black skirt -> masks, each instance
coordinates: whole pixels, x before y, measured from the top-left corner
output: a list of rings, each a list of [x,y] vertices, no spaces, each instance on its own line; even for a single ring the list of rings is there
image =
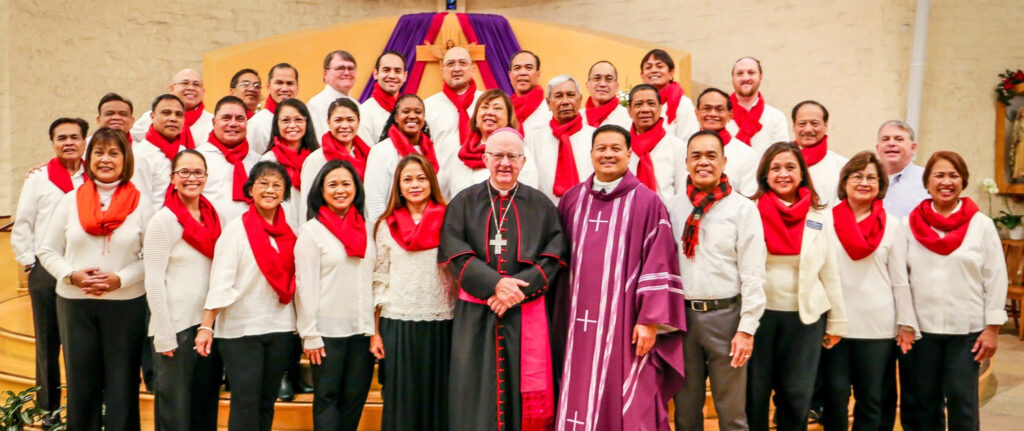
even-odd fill
[[[430,321],[412,321],[388,319],[380,317],[380,330],[386,357],[379,362],[378,379],[382,386],[383,407],[381,431],[417,430],[428,431],[448,431],[448,420],[447,416],[449,363],[451,351],[452,320]]]

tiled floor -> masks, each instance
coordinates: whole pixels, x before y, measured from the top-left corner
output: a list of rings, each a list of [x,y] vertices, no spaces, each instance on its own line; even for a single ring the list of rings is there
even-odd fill
[[[1024,431],[1024,342],[1017,339],[1015,327],[1011,323],[1004,327],[1000,334],[998,350],[994,358],[994,375],[995,381],[994,394],[987,399],[984,393],[980,409],[981,417],[981,429],[987,431]]]

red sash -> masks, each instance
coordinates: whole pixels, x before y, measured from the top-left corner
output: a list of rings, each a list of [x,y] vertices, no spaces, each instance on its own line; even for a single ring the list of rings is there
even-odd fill
[[[271,149],[278,163],[284,167],[290,178],[293,187],[301,191],[301,170],[303,162],[311,153],[308,149],[300,147],[298,150],[294,150],[289,147],[278,137],[274,137]]]
[[[263,108],[267,110],[272,114],[276,113],[277,104],[278,104],[269,94],[264,103]]]
[[[377,102],[380,107],[389,113],[394,110],[394,107],[397,101],[397,97],[388,93],[380,86],[379,82],[375,82],[371,95],[373,99]]]
[[[216,242],[221,233],[220,221],[215,209],[205,196],[199,196],[200,222],[195,219],[185,206],[178,193],[173,193],[171,197],[165,200],[165,205],[176,217],[183,229],[182,240],[207,257],[212,259]]]
[[[273,225],[269,224],[260,216],[255,207],[251,205],[249,210],[241,216],[245,228],[248,241],[258,267],[265,278],[279,297],[279,302],[283,304],[289,304],[296,289],[295,278],[294,248],[296,237],[287,223],[283,208],[277,208],[274,217]],[[277,250],[271,245],[270,237],[275,239]]]
[[[552,131],[553,136],[558,140],[559,144],[555,176],[553,187],[553,192],[555,196],[561,196],[572,187],[580,183],[580,179],[573,152],[570,137],[582,129],[582,118],[578,114],[574,119],[564,124],[560,124],[554,117],[550,120],[549,125]]]
[[[685,92],[677,82],[671,81],[659,92],[660,98],[663,105],[666,105],[666,115],[669,124],[675,124],[677,112],[682,97],[684,96]]]
[[[758,200],[757,205],[762,218],[764,235],[768,253],[775,255],[799,255],[801,248],[805,220],[810,208],[811,194],[807,188],[799,188],[798,193],[798,201],[789,207],[773,192],[764,193]]]
[[[145,135],[146,142],[147,141],[158,149],[166,156],[168,160],[172,160],[178,153],[181,146],[191,149],[192,147],[185,146],[186,142],[184,142],[183,137],[191,135],[186,131],[182,133],[172,142],[167,141],[161,134],[156,131],[152,124]]]
[[[467,138],[471,131],[470,124],[470,114],[469,110],[472,106],[475,97],[476,87],[475,81],[471,79],[468,88],[460,95],[458,94],[446,84],[443,85],[443,93],[455,107],[458,113],[458,121],[459,143]]]
[[[854,260],[860,260],[869,256],[877,249],[884,235],[887,218],[881,199],[875,199],[872,206],[870,215],[860,222],[856,222],[856,217],[846,198],[832,209],[835,229],[839,240],[847,254]]]
[[[208,138],[208,142],[215,146],[222,154],[225,158],[227,162],[233,164],[232,197],[232,201],[245,202],[249,201],[244,194],[244,185],[247,181],[248,175],[244,165],[245,156],[249,154],[249,146],[246,139],[232,147],[228,147],[219,140],[211,130]]]
[[[801,152],[808,167],[812,166],[824,159],[828,151],[828,136],[826,135],[817,143],[808,147],[801,147]]]
[[[613,97],[607,102],[599,106],[595,104],[592,98],[588,97],[586,104],[586,111],[587,123],[592,127],[597,128],[601,126],[608,117],[619,105],[619,101],[617,97]]]
[[[921,202],[911,213],[909,219],[911,230],[915,238],[919,243],[933,252],[942,255],[949,255],[961,245],[966,235],[971,219],[980,210],[970,198],[965,197],[961,199],[961,209],[948,217],[944,217],[932,209],[932,199],[927,199]],[[946,233],[942,238],[933,228]]]
[[[191,126],[195,124],[199,119],[204,111],[204,103],[200,102],[193,110],[186,110],[184,114],[185,126],[182,132],[183,144],[186,148],[191,149],[195,148],[195,143],[191,131]]]
[[[370,149],[370,147],[365,144],[360,137],[356,136],[352,143],[352,147],[355,153],[354,155],[349,152],[341,142],[328,132],[322,136],[322,150],[326,160],[338,160],[347,161],[352,164],[360,178],[363,178],[365,172],[366,162]]]
[[[649,130],[641,134],[637,133],[635,123],[631,128],[632,151],[639,157],[639,163],[636,175],[640,182],[653,191],[658,192],[658,185],[655,173],[652,159],[650,153],[666,135],[663,118],[658,118],[656,124]]]
[[[339,217],[325,205],[320,207],[316,219],[331,232],[343,245],[348,256],[363,258],[367,247],[367,237],[365,221],[362,215],[355,208],[349,208],[344,217]]]
[[[446,207],[431,201],[426,206],[419,224],[415,223],[406,207],[395,208],[391,214],[387,216],[385,220],[392,238],[406,251],[416,251],[432,249],[438,247],[440,240],[440,232],[445,213]]]
[[[49,181],[65,193],[67,193],[74,189],[73,182],[71,176],[58,158],[54,157],[47,164],[47,173]]]
[[[479,133],[471,133],[466,141],[462,142],[458,155],[461,161],[468,167],[475,170],[486,168],[482,159],[486,146],[481,141],[481,137]]]
[[[429,160],[436,172],[439,168],[433,144],[429,137],[420,131],[420,149],[423,151],[417,151],[408,138],[403,132],[399,130],[397,125],[392,125],[388,131],[388,136],[394,146],[400,157],[404,157],[410,154],[415,153],[421,154]]]
[[[758,100],[755,104],[749,111],[739,104],[736,93],[730,94],[730,100],[733,107],[733,118],[739,130],[736,138],[749,146],[751,138],[759,132],[762,128],[760,121],[762,115],[765,107],[765,102],[759,91],[757,95]]]
[[[523,95],[516,95],[511,98],[515,114],[519,125],[518,129],[522,132],[524,123],[538,108],[544,101],[544,89],[538,85]]]

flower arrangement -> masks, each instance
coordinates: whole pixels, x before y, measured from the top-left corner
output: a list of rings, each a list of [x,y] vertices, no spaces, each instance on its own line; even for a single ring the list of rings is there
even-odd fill
[[[1024,220],[1024,216],[1014,214],[1008,210],[1012,211],[1005,194],[1003,197],[1006,210],[1000,210],[999,216],[991,218],[997,227],[1001,225],[1008,230],[1012,230],[1022,225],[1022,220]],[[989,209],[991,212],[992,206],[992,196],[999,194],[999,189],[997,183],[991,178],[984,178],[982,184],[989,196]]]
[[[1023,93],[1024,93],[1024,72],[1020,69],[1013,71],[1007,69],[1005,72],[998,75],[1001,79],[995,90],[997,94],[997,99],[1005,105],[1009,105],[1012,98]]]
[[[619,90],[616,95],[617,98],[620,106],[627,107],[628,109],[629,103],[629,95],[630,94],[625,91],[621,90]]]

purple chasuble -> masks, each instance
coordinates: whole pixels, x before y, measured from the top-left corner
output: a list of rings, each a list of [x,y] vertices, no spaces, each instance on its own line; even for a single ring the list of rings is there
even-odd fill
[[[564,345],[555,337],[555,346],[565,348],[555,429],[569,431],[614,430],[669,430],[668,400],[681,388],[684,369],[682,335],[680,331],[664,333],[665,326],[685,331],[685,307],[675,243],[667,211],[656,193],[643,186],[632,173],[627,172],[618,186],[609,193],[593,191],[593,176],[566,193],[560,202],[559,211],[571,244],[570,278],[558,288],[554,315],[554,330],[564,337]],[[639,358],[632,342],[633,329],[636,324],[660,324],[655,346],[645,355]]]

